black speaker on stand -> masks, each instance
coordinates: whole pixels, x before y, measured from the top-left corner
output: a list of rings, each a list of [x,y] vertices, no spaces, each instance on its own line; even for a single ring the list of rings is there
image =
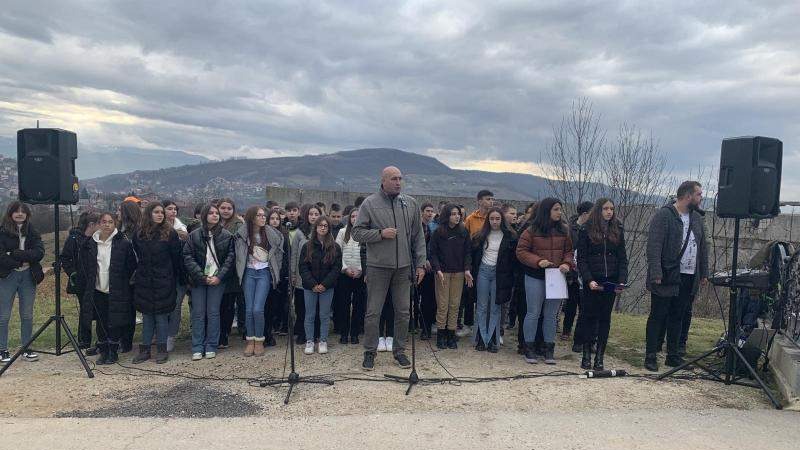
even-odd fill
[[[75,174],[75,160],[77,156],[77,139],[75,133],[66,130],[37,128],[19,130],[17,134],[18,175],[19,201],[35,204],[52,204],[54,209],[54,256],[53,271],[55,279],[55,312],[12,357],[10,361],[0,369],[0,377],[16,361],[51,324],[55,324],[55,350],[52,354],[59,356],[65,353],[61,341],[61,332],[62,326],[72,347],[79,359],[89,378],[95,377],[61,311],[60,246],[59,233],[60,229],[59,216],[59,204],[77,204],[79,187],[78,180]]]
[[[728,286],[730,291],[728,325],[727,332],[714,348],[658,376],[660,380],[693,365],[707,373],[707,379],[729,385],[733,384],[759,388],[765,393],[776,409],[781,409],[782,405],[760,377],[738,346],[739,314],[738,290],[742,287],[737,282],[740,219],[765,219],[780,215],[780,185],[782,165],[782,141],[773,138],[761,137],[739,137],[724,139],[722,143],[716,213],[719,218],[735,218],[731,275]],[[726,358],[721,372],[701,362],[713,355]],[[741,381],[748,373],[756,383]]]

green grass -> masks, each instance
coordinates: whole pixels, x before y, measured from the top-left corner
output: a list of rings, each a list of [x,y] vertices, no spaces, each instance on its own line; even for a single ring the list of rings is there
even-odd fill
[[[645,341],[645,332],[647,319],[647,315],[639,315],[619,314],[615,313],[612,317],[611,327],[607,352],[612,356],[623,360],[636,367],[643,367]],[[687,344],[687,354],[691,356],[699,354],[713,347],[724,331],[724,323],[720,320],[697,318],[693,318]]]

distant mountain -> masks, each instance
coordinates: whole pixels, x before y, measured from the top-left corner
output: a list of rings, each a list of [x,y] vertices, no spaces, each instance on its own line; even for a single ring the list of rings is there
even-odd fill
[[[473,196],[478,189],[485,188],[492,190],[498,198],[525,200],[539,198],[548,191],[545,178],[523,174],[501,173],[452,169],[434,158],[400,150],[385,148],[375,148],[339,152],[330,154],[260,159],[243,159],[222,161],[150,171],[136,171],[132,173],[100,177],[86,182],[93,189],[104,192],[127,192],[138,189],[185,197],[220,196],[224,195],[236,198],[252,198],[267,185],[275,185],[298,188],[371,192],[378,187],[380,171],[388,165],[396,165],[403,171],[406,191],[410,193],[450,196]]]
[[[78,158],[76,162],[76,168],[77,174],[80,179],[94,178],[112,174],[117,174],[140,170],[155,170],[168,167],[202,163],[210,161],[208,158],[179,151],[158,149],[154,150],[131,147],[96,147],[92,148],[79,148]],[[16,138],[0,137],[0,155],[16,158],[17,154],[16,143]]]

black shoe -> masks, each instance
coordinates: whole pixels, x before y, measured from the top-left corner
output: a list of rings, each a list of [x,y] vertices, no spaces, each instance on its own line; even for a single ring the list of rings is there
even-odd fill
[[[516,350],[517,354],[521,355],[525,355],[525,349],[524,345],[522,346],[518,345]]]
[[[277,343],[272,333],[271,333],[266,336],[264,341],[263,344],[264,347],[270,347],[275,346],[278,344]]]
[[[162,364],[167,362],[168,360],[168,355],[167,348],[166,344],[157,344],[157,351],[155,359],[156,364]]]
[[[582,355],[580,367],[585,370],[591,369],[591,344],[587,343],[582,345]]]
[[[114,364],[118,362],[118,356],[119,344],[108,344],[108,355],[106,359],[106,364]]]
[[[151,356],[151,345],[143,345],[139,344],[139,352],[132,361],[133,364],[138,364],[148,360]]]
[[[23,359],[29,362],[39,361],[39,355],[31,350],[28,351],[23,353],[22,355]]]
[[[649,371],[654,372],[658,372],[657,353],[648,353],[645,357],[644,363],[644,367]]]
[[[572,348],[573,349],[571,349],[573,353],[582,353],[583,351],[583,345],[577,343],[573,343]],[[590,348],[591,350],[591,345]]]
[[[678,351],[677,353],[679,357],[683,358],[687,356],[686,348],[685,344],[679,346]]]
[[[108,348],[108,344],[99,344],[96,348],[100,355],[95,362],[96,365],[104,365],[108,364],[109,355]]]
[[[365,351],[364,354],[364,358],[362,364],[362,369],[366,370],[367,371],[372,371],[374,368],[375,352]]]
[[[534,350],[534,344],[530,343],[524,343],[524,358],[527,363],[534,364],[538,363],[538,360]]]
[[[4,351],[0,351],[0,362],[5,363],[9,362],[11,360],[11,356],[9,352],[5,350]]]
[[[452,349],[457,349],[458,347],[457,343],[458,339],[458,338],[455,331],[451,330],[448,333],[448,335],[447,348]]]
[[[593,366],[593,370],[604,370],[604,353],[607,345],[599,343],[597,346],[597,351],[595,355],[594,365]]]
[[[347,344],[349,343],[349,339],[348,339],[347,335],[341,335],[340,340],[339,339],[340,344]]]
[[[666,365],[670,367],[677,367],[682,365],[686,362],[685,361],[682,357],[675,355],[671,355],[673,356],[668,355],[665,360],[665,365]]]
[[[402,368],[409,368],[411,367],[411,363],[404,353],[397,353],[393,356],[398,365]]]
[[[488,352],[493,353],[498,353],[499,349],[496,342],[496,339],[493,337],[488,344],[487,347]]]
[[[296,340],[296,345],[302,345],[304,346],[306,342],[305,339],[305,337],[300,335],[297,335]]]
[[[132,344],[128,344],[124,343],[120,345],[120,348],[119,353],[127,353],[131,351],[132,351],[133,347]]]
[[[431,334],[430,327],[423,327],[420,334],[420,340],[424,340],[422,341],[428,340],[431,338]]]
[[[350,344],[359,344],[359,339],[357,335],[356,336],[352,336],[350,339]]]
[[[84,354],[86,356],[94,356],[98,354],[98,349],[95,345],[94,347],[89,347],[85,349]]]
[[[477,344],[475,348],[478,351],[486,351],[486,346],[483,341],[482,337],[479,334]]]
[[[447,348],[447,333],[448,333],[446,329],[439,329],[437,332],[437,341],[436,345],[439,350],[442,350]]]
[[[545,354],[545,364],[551,365],[556,364],[556,361],[554,355],[555,343],[546,343]]]

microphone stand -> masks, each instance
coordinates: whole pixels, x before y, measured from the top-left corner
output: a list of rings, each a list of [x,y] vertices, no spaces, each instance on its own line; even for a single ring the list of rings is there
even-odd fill
[[[411,371],[408,378],[384,373],[384,377],[390,379],[398,381],[407,381],[409,385],[404,395],[409,395],[414,385],[419,383],[420,379],[416,370],[416,347],[415,343],[416,329],[416,324],[414,312],[415,310],[415,301],[419,300],[416,281],[415,252],[411,240],[411,234],[410,225],[408,219],[407,206],[403,194],[399,194],[398,199],[401,203],[401,207],[403,210],[404,220],[408,249],[411,261],[409,276],[411,298],[409,304],[411,327],[411,363],[412,361]]]
[[[287,311],[288,321],[287,345],[290,353],[290,373],[287,377],[266,379],[260,383],[260,387],[289,385],[288,391],[283,401],[284,405],[288,404],[295,385],[302,383],[315,384],[333,385],[334,381],[323,376],[317,376],[301,377],[296,370],[295,351],[295,346],[293,337],[296,314],[294,304],[294,285],[290,267],[287,285],[288,293],[287,297],[288,305]],[[288,250],[287,254],[291,267],[291,256],[292,252],[291,243],[287,246]]]

